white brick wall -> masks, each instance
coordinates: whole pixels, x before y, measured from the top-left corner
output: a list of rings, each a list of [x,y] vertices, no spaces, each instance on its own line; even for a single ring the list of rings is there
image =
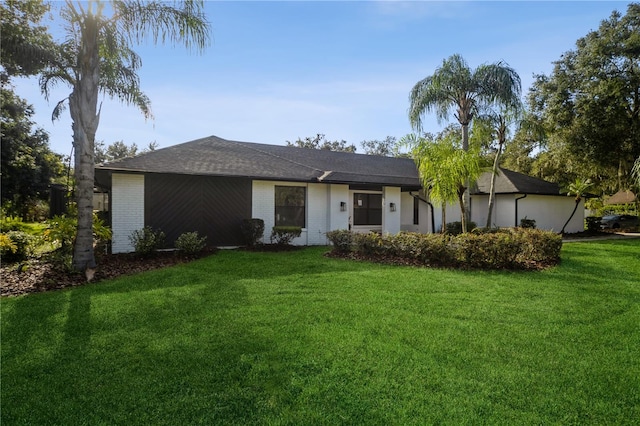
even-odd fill
[[[382,227],[382,233],[397,234],[401,229],[402,206],[401,205],[401,189],[398,187],[383,187],[383,204]],[[390,208],[392,202],[395,206],[395,211],[391,211]]]
[[[133,231],[144,227],[144,175],[140,174],[129,174],[113,173],[112,178],[112,253],[121,253],[132,252],[133,248],[129,240],[129,237]]]

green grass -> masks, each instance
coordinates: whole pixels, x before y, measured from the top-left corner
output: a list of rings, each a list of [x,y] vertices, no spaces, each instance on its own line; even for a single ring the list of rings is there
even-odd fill
[[[277,425],[324,424],[636,424],[640,416],[640,240],[566,243],[560,266],[543,272],[470,272],[375,265],[322,257],[325,247],[285,253],[259,253],[228,251],[185,265],[63,291],[2,300],[1,395],[2,424],[66,425],[137,424],[264,424]]]

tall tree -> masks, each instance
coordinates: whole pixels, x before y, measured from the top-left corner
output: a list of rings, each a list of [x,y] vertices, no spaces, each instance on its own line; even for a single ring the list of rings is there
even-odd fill
[[[466,206],[463,202],[463,196],[467,189],[468,182],[475,182],[482,171],[479,148],[473,145],[466,150],[461,149],[461,144],[458,135],[447,132],[435,137],[428,135],[418,137],[413,134],[405,136],[401,142],[411,148],[411,154],[417,166],[420,179],[424,188],[428,188],[430,198],[436,203],[444,206],[448,203],[458,202],[460,207],[461,219],[463,230],[467,229],[467,216]]]
[[[73,256],[73,268],[83,271],[96,266],[93,249],[92,213],[93,209],[94,161],[94,143],[100,117],[98,105],[98,94],[102,93],[138,107],[147,118],[151,116],[149,99],[141,90],[137,72],[141,65],[141,58],[132,50],[132,46],[149,38],[155,43],[167,40],[174,44],[183,43],[187,48],[194,47],[201,51],[209,41],[209,25],[205,17],[202,0],[188,0],[171,4],[161,1],[125,0],[107,2],[96,0],[87,2],[66,0],[61,12],[61,17],[65,23],[66,39],[59,47],[56,58],[42,74],[40,83],[43,93],[48,97],[51,86],[61,82],[72,88],[69,97],[59,102],[54,110],[54,117],[61,115],[67,100],[72,121],[75,175],[76,183],[75,199],[78,210],[78,227]]]
[[[434,112],[439,122],[447,120],[454,109],[454,116],[462,128],[462,149],[466,152],[469,148],[469,125],[479,111],[488,106],[496,104],[511,104],[521,96],[521,83],[520,78],[516,71],[503,62],[481,65],[473,71],[460,55],[456,54],[444,60],[441,66],[437,68],[434,74],[429,76],[415,84],[410,94],[409,118],[412,126],[417,132],[422,132],[422,115]],[[466,216],[463,222],[463,231],[467,232],[465,226],[469,219],[469,208],[470,199],[468,189],[463,196],[464,208]]]
[[[1,196],[3,207],[7,209],[10,214],[18,214],[27,220],[28,206],[36,200],[48,200],[49,187],[53,179],[63,176],[64,167],[60,156],[51,151],[48,144],[48,134],[40,128],[34,128],[32,117],[34,112],[32,106],[4,86],[0,89],[1,113],[0,117],[1,145]]]
[[[544,122],[550,137],[550,150],[563,151],[562,157],[567,160],[589,164],[606,169],[608,174],[604,178],[613,181],[618,189],[627,189],[633,161],[640,155],[640,36],[640,3],[630,3],[624,16],[615,10],[608,19],[602,21],[598,29],[577,40],[575,49],[565,53],[555,63],[551,75],[537,75],[529,93],[529,103],[531,108]]]
[[[399,149],[399,145],[395,137],[391,136],[387,136],[384,140],[363,140],[360,144],[364,151],[368,155],[372,155],[392,157],[396,157],[401,155]]]
[[[295,142],[286,141],[287,146],[290,146],[303,148],[347,152],[355,152],[356,148],[353,144],[349,145],[345,140],[337,141],[328,141],[324,134],[317,133],[315,137],[305,137],[304,139],[298,138]]]
[[[50,9],[50,5],[45,3],[41,0],[5,0],[0,5],[0,20],[2,24],[2,31],[0,31],[0,63],[3,68],[3,79],[13,76],[26,76],[35,75],[45,67],[48,61],[53,60],[54,42],[43,21]]]

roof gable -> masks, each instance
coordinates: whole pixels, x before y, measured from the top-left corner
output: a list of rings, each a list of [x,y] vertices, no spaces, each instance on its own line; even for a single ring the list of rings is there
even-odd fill
[[[420,187],[418,174],[413,160],[406,158],[394,158],[351,153],[234,141],[226,140],[215,136],[211,136],[150,152],[137,156],[98,166],[99,170],[218,176],[243,177],[265,179],[333,183],[382,184],[398,186]]]
[[[544,180],[506,169],[500,168],[495,183],[495,192],[505,194],[526,194],[549,195],[560,195],[560,189],[557,183],[548,182]],[[486,172],[481,175],[471,193],[478,194],[488,194],[490,191],[491,178],[492,172]]]

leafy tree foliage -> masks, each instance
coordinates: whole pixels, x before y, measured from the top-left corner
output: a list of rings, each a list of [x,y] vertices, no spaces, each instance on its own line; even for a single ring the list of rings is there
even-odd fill
[[[400,152],[400,145],[395,137],[391,136],[387,136],[384,140],[363,140],[360,144],[365,153],[365,154],[392,157],[406,156],[407,155]]]
[[[463,196],[467,189],[468,182],[475,182],[482,171],[480,152],[479,148],[474,144],[466,150],[461,149],[462,144],[458,133],[453,133],[451,127],[436,136],[427,134],[422,137],[411,135],[406,136],[402,139],[402,143],[411,147],[411,154],[417,166],[423,187],[429,189],[429,196],[436,203],[442,205],[458,201],[460,207],[463,233],[467,231],[466,212],[467,206],[463,201]]]
[[[287,146],[291,146],[303,148],[347,152],[355,152],[356,148],[353,144],[349,145],[345,140],[337,141],[328,141],[324,134],[319,133],[313,137],[306,137],[303,139],[298,138],[296,141],[292,142],[287,140],[286,142]]]
[[[182,43],[188,48],[193,46],[201,50],[209,41],[209,25],[205,17],[202,0],[187,0],[171,4],[163,1],[124,0],[107,2],[98,0],[88,2],[68,0],[62,8],[61,14],[67,39],[55,50],[56,57],[41,74],[40,87],[47,97],[53,85],[61,83],[70,87],[71,92],[68,98],[59,102],[54,110],[54,117],[60,115],[68,102],[73,125],[74,170],[76,183],[75,198],[78,210],[78,230],[73,252],[73,268],[83,271],[95,267],[92,224],[93,213],[94,155],[95,136],[99,122],[98,97],[100,93],[138,107],[145,116],[151,117],[150,101],[140,88],[138,71],[141,66],[141,59],[132,49],[133,45],[150,38],[154,43],[161,42]]]
[[[25,76],[34,75],[44,68],[48,61],[53,59],[54,44],[51,36],[48,32],[46,25],[42,22],[50,9],[50,5],[46,4],[41,0],[5,0],[0,5],[0,19],[2,23],[2,31],[0,31],[0,63],[4,70],[2,75],[5,79],[11,76]]]
[[[416,83],[410,94],[409,118],[413,128],[418,131],[422,131],[422,116],[427,113],[435,113],[438,120],[442,121],[448,119],[452,111],[462,130],[462,149],[466,152],[469,148],[469,126],[478,113],[484,109],[496,105],[511,105],[519,101],[521,90],[521,80],[516,71],[503,62],[482,65],[475,69],[471,69],[465,60],[460,55],[456,54],[444,60],[441,66],[431,75]],[[466,190],[463,199],[465,206],[463,210],[467,216],[463,222],[463,231],[466,232],[465,223],[469,222],[470,202],[469,194]]]
[[[53,179],[61,176],[64,172],[64,167],[60,156],[51,151],[48,144],[48,134],[40,128],[34,128],[34,123],[31,119],[34,112],[32,106],[4,86],[1,90],[1,171],[2,175],[1,184],[1,196],[3,207],[11,214],[16,214],[25,219],[29,219],[30,205],[37,200],[48,200],[49,186]]]
[[[607,180],[609,189],[621,189],[629,186],[632,163],[640,154],[640,3],[631,3],[625,16],[616,11],[612,13],[609,19],[603,20],[597,31],[592,31],[576,42],[576,49],[565,53],[555,64],[551,76],[537,75],[529,94],[529,105],[543,122],[549,133],[548,160],[563,160],[564,165],[555,170],[567,170],[566,162],[574,162],[570,170],[576,175]]]

